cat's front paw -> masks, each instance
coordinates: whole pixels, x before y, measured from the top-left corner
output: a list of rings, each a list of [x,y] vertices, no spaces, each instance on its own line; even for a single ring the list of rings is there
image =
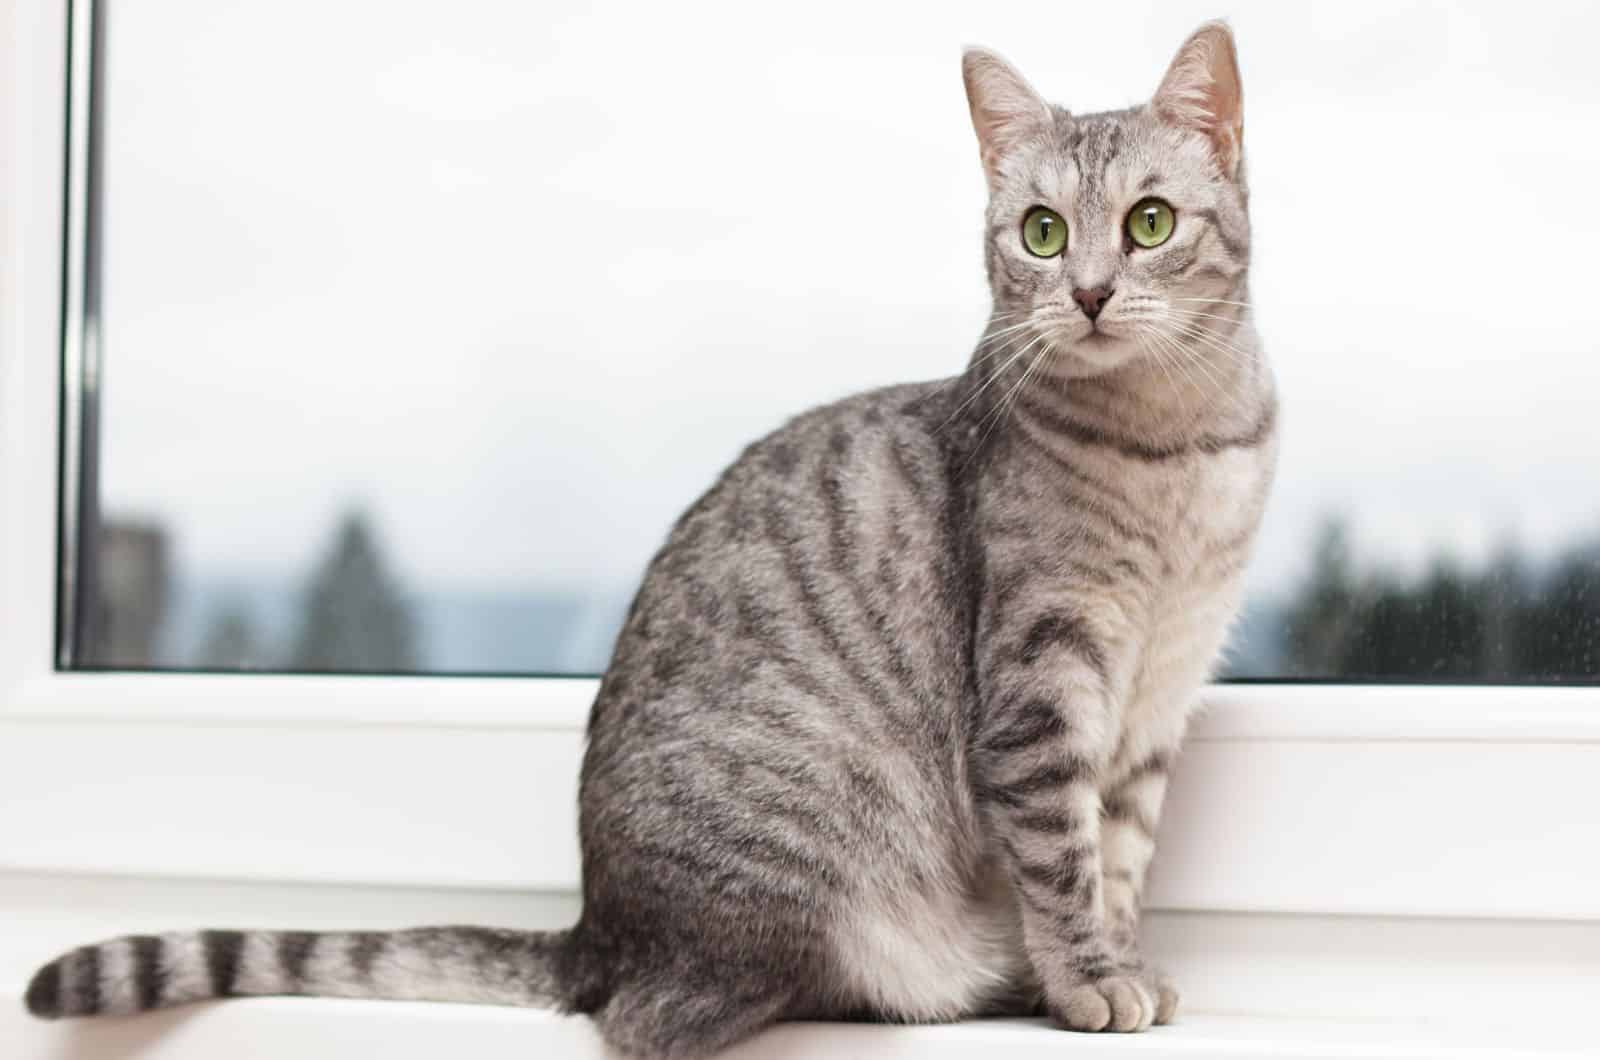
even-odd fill
[[[1142,1030],[1150,1026],[1157,1013],[1157,1000],[1137,978],[1124,975],[1113,975],[1102,978],[1082,980],[1060,992],[1059,996],[1046,998],[1046,1006],[1053,1020],[1065,1029],[1087,1032],[1115,1031],[1122,1032]]]
[[[1153,1021],[1154,1025],[1166,1025],[1174,1019],[1179,1004],[1180,994],[1174,983],[1162,972],[1146,964],[1137,951],[1133,950],[1122,954],[1121,974],[1136,979],[1155,1000],[1155,1013]]]
[[[1153,1024],[1166,1024],[1174,1018],[1180,996],[1170,980],[1158,973],[1129,969],[1108,976],[1082,979],[1046,998],[1046,1009],[1056,1024],[1070,1030],[1088,1032],[1129,1032],[1145,1030]]]
[[[1146,983],[1156,996],[1156,1010],[1154,1021],[1155,1025],[1166,1025],[1174,1020],[1179,1004],[1180,996],[1177,986],[1164,974],[1156,971],[1148,972],[1145,978]]]

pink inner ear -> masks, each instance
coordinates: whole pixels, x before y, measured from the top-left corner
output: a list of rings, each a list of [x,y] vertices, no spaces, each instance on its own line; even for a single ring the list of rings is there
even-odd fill
[[[980,156],[991,181],[995,180],[1001,158],[1050,119],[1048,106],[1017,71],[997,55],[972,48],[963,58],[963,73],[973,122],[980,144]]]
[[[1234,174],[1240,157],[1242,138],[1242,90],[1231,32],[1222,23],[1210,23],[1200,29],[1181,48],[1168,70],[1152,102],[1154,111],[1169,123],[1205,133],[1211,141],[1224,173],[1230,177]]]

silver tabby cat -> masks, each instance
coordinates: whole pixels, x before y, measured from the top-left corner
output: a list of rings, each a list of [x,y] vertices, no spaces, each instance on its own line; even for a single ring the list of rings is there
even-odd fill
[[[869,392],[805,413],[750,447],[681,518],[647,572],[594,703],[580,789],[584,911],[570,931],[520,932],[464,927],[331,934],[219,931],[124,938],[72,951],[36,973],[26,1003],[39,1016],[126,1013],[219,996],[297,994],[543,1005],[591,1015],[611,1046],[633,1056],[705,1056],[784,1018],[944,1021],[979,1015],[1039,1013],[1074,1031],[1132,1031],[1172,1019],[1178,995],[1139,953],[1139,904],[1170,766],[1240,601],[1242,577],[1276,458],[1274,386],[1248,311],[1249,234],[1239,75],[1229,29],[1208,23],[1184,44],[1148,105],[1083,116],[1046,104],[1004,60],[979,50],[964,56],[965,83],[989,188],[985,249],[994,314],[963,375]]]

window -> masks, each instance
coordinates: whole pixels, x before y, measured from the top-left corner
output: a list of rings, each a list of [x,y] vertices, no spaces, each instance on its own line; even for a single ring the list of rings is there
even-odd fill
[[[358,29],[336,9],[231,3],[96,5],[104,17],[99,254],[86,260],[81,164],[61,194],[64,138],[83,148],[88,126],[69,122],[68,23],[82,59],[86,0],[15,0],[0,45],[0,572],[0,861],[19,962],[94,935],[271,916],[293,924],[322,899],[329,924],[357,905],[390,922],[511,917],[496,891],[545,892],[565,920],[577,882],[573,795],[592,680],[72,672],[53,651],[59,482],[97,482],[84,566],[105,602],[166,600],[145,614],[112,608],[127,656],[86,645],[74,668],[200,667],[200,644],[240,666],[285,666],[322,558],[351,553],[405,604],[415,664],[435,670],[593,671],[605,652],[492,634],[523,619],[473,620],[470,658],[438,648],[429,594],[568,589],[587,629],[605,630],[604,585],[623,596],[664,526],[738,446],[794,409],[862,385],[954,370],[984,313],[976,218],[982,191],[953,68],[955,42],[984,40],[1008,51],[1050,92],[1098,106],[1129,100],[1202,11],[1076,11],[1069,26],[1028,10],[921,8],[889,29],[874,9],[852,7],[848,38],[815,27],[847,20],[813,4],[800,18],[724,12],[711,44],[650,7],[623,18],[471,5],[419,26],[404,11]],[[1252,632],[1284,633],[1262,608],[1308,584],[1366,587],[1374,569],[1416,585],[1442,553],[1481,579],[1514,539],[1533,596],[1563,562],[1588,600],[1592,432],[1580,414],[1595,379],[1579,283],[1590,217],[1552,203],[1583,176],[1596,90],[1582,42],[1591,15],[1329,7],[1310,15],[1249,3],[1234,10],[1249,83],[1261,319],[1288,397],[1288,446],[1237,672],[1362,674],[1346,662],[1269,667]],[[1181,762],[1151,890],[1186,988],[1228,1009],[1392,1020],[1396,996],[1476,1035],[1475,1016],[1580,1010],[1592,984],[1571,962],[1600,921],[1591,807],[1600,799],[1598,690],[1269,684],[1218,689]],[[93,261],[100,271],[98,403],[59,410],[63,275],[79,286]],[[420,87],[379,97],[382,57],[430,55]],[[391,97],[426,131],[408,154],[371,121]],[[447,268],[428,257],[380,284],[362,278],[413,244],[452,251]],[[1579,680],[1593,667],[1567,648],[1560,663],[1506,666],[1507,676]],[[97,410],[98,442],[61,463],[57,428]],[[253,141],[185,119],[205,111],[204,94],[256,129]],[[452,196],[433,164],[466,158],[486,184]],[[259,906],[227,907],[219,880],[252,880]],[[319,220],[282,213],[283,239],[255,224],[281,198]],[[1521,262],[1532,291],[1483,279],[1505,259]],[[905,242],[884,259],[852,249],[890,228]],[[357,80],[314,93],[317,59]],[[181,153],[146,156],[145,191],[136,178],[141,136]],[[368,210],[383,175],[408,201]],[[607,429],[622,421],[649,442],[619,449]],[[843,107],[865,85],[886,101],[879,111]],[[520,360],[588,375],[543,372],[511,386]],[[228,170],[206,140],[254,153]],[[289,181],[280,160],[297,150],[314,171]],[[707,114],[768,115],[731,133]],[[549,67],[566,75],[556,88],[519,81]],[[245,106],[264,76],[282,100]],[[194,313],[220,300],[232,311],[205,326]],[[1503,968],[1533,969],[1511,1000]],[[1337,990],[1330,988],[1327,939],[1339,941]],[[651,145],[621,167],[617,142]],[[273,38],[271,17],[312,30]],[[180,339],[216,356],[179,361]],[[1060,34],[1119,42],[1080,50]],[[918,285],[872,284],[910,268]],[[427,482],[424,500],[384,492]],[[292,288],[299,268],[327,281]]]
[[[1025,8],[965,18],[854,8],[847,42],[828,19],[760,20],[725,9],[738,33],[706,35],[671,9],[471,3],[446,20],[430,9],[395,9],[377,24],[353,7],[165,0],[118,11],[106,24],[99,166],[99,433],[84,446],[78,667],[598,673],[638,576],[672,519],[748,441],[804,407],[857,389],[959,371],[988,307],[977,250],[982,191],[951,43],[972,34],[1009,49],[1049,96],[1096,109],[1155,79],[1188,16],[1164,15],[1130,41],[1121,7],[1074,27],[1121,41],[1062,62]],[[1587,254],[1600,229],[1580,190],[1550,178],[1595,169],[1600,145],[1573,132],[1600,123],[1600,75],[1574,51],[1560,63],[1520,11],[1370,8],[1312,28],[1264,3],[1240,10],[1258,243],[1253,294],[1287,405],[1283,463],[1230,673],[1242,677],[1584,680],[1600,673],[1600,514],[1594,499],[1592,395],[1600,384]],[[1600,15],[1577,11],[1565,40],[1576,50]]]

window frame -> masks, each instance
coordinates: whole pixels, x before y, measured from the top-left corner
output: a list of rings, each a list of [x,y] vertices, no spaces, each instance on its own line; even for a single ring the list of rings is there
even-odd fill
[[[0,575],[6,606],[0,632],[0,808],[0,870],[569,890],[576,888],[575,784],[594,678],[499,678],[93,673],[59,671],[55,649],[61,508],[63,347],[81,321],[67,279],[86,269],[82,173],[68,183],[65,158],[87,142],[87,126],[68,112],[68,20],[84,31],[93,15],[87,0],[15,0],[4,44],[0,214]],[[1153,901],[1165,909],[1538,917],[1600,921],[1600,889],[1580,886],[1600,876],[1600,845],[1576,843],[1600,794],[1600,687],[1217,685],[1191,735],[1168,828]],[[1430,849],[1429,833],[1468,824],[1439,814],[1475,815],[1479,827],[1456,834],[1471,849]],[[1333,835],[1347,877],[1315,861],[1320,837]],[[1244,860],[1220,871],[1205,852],[1219,848]],[[1533,849],[1546,861],[1538,873],[1521,864]],[[1260,845],[1262,830],[1285,838],[1273,851]]]

